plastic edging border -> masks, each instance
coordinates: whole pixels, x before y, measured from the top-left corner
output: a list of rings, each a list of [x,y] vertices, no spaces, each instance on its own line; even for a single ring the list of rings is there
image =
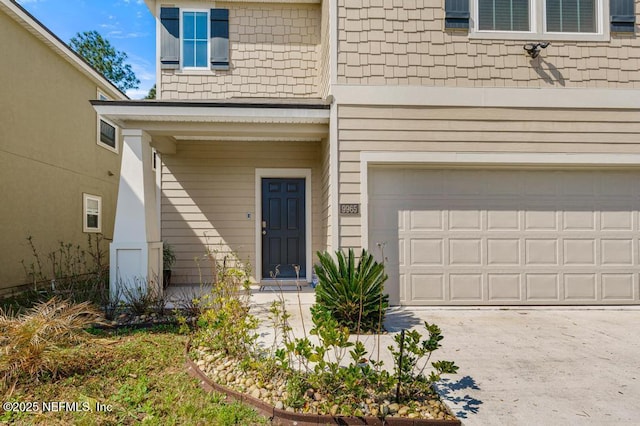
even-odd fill
[[[260,413],[270,418],[273,425],[288,426],[338,425],[397,426],[461,426],[461,420],[412,419],[401,417],[387,417],[383,419],[369,416],[362,417],[321,415],[308,413],[297,413],[279,409],[263,401],[213,382],[188,356],[191,343],[189,339],[186,344],[185,351],[185,363],[188,374],[199,380],[202,388],[208,392],[214,391],[225,394],[232,400],[250,405]]]

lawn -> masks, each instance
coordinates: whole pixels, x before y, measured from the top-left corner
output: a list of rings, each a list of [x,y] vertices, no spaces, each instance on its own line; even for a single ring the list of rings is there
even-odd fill
[[[203,391],[196,380],[187,375],[184,365],[184,350],[187,336],[180,334],[172,327],[157,327],[151,330],[126,330],[110,333],[95,331],[95,336],[86,347],[72,349],[74,355],[62,374],[55,379],[46,376],[38,382],[21,381],[12,389],[1,389],[3,402],[27,403],[21,408],[28,408],[29,404],[39,404],[39,412],[33,413],[0,410],[0,423],[61,425],[76,424],[88,425],[129,424],[169,425],[176,424],[252,425],[267,424],[267,420],[248,407],[238,403],[227,403],[221,394],[209,394]],[[78,403],[65,407],[57,402]],[[44,407],[52,411],[42,413]]]

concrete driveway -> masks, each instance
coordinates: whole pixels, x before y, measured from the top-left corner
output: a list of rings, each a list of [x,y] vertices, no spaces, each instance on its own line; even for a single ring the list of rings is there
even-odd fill
[[[388,328],[392,331],[409,326],[414,327],[425,320],[438,324],[443,331],[444,341],[436,359],[447,359],[455,361],[460,373],[438,386],[443,397],[465,425],[577,425],[640,424],[640,310],[453,310],[411,309],[394,309],[388,316]]]
[[[478,309],[392,308],[387,314],[386,328],[390,333],[381,337],[382,358],[388,368],[394,364],[386,349],[395,333],[403,329],[414,328],[425,334],[423,324],[425,320],[439,325],[443,332],[442,348],[434,355],[434,360],[444,359],[454,361],[459,367],[458,373],[438,385],[443,398],[465,425],[602,425],[617,424],[640,425],[640,309],[520,309],[516,310]],[[307,288],[303,292],[289,291],[282,293],[291,316],[291,325],[297,337],[302,337],[300,310],[308,331],[311,325],[308,307],[314,302],[314,293]],[[265,319],[268,306],[276,297],[276,292],[253,292],[252,311]],[[371,355],[375,353],[376,339],[371,336],[361,336]],[[265,320],[261,337],[268,342],[271,332]]]

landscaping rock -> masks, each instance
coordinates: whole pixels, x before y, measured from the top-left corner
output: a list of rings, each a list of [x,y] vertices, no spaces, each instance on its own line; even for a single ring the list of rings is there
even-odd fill
[[[369,416],[381,418],[391,416],[408,419],[428,419],[451,420],[456,418],[449,414],[445,406],[428,392],[416,394],[415,399],[402,404],[391,402],[395,396],[388,393],[383,395],[376,395],[374,390],[370,390],[368,396],[354,405],[354,401],[345,401],[339,404],[333,399],[335,395],[325,394],[310,387],[302,392],[303,403],[299,408],[294,408],[285,404],[291,394],[287,390],[287,382],[285,377],[279,376],[278,378],[266,377],[250,370],[241,372],[237,367],[238,361],[227,358],[224,354],[210,351],[205,348],[199,348],[192,351],[196,365],[216,381],[236,391],[241,392],[281,410],[291,412],[319,414],[323,415],[364,417]]]
[[[390,411],[389,406],[388,404],[385,404],[381,406],[380,411],[381,412],[383,416],[385,416],[389,415]]]
[[[330,409],[330,413],[332,416],[336,416],[340,408],[339,405],[335,404],[333,405],[332,405]]]

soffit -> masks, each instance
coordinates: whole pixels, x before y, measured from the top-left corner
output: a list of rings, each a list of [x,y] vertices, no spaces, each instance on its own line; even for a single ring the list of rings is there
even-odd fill
[[[93,101],[92,103],[98,114],[114,122],[124,129],[139,129],[148,133],[154,138],[170,138],[176,141],[199,140],[320,140],[328,135],[329,127],[329,105],[323,102],[269,101],[260,100],[242,101],[235,100],[222,102],[170,102],[156,101],[152,102],[136,101]]]

